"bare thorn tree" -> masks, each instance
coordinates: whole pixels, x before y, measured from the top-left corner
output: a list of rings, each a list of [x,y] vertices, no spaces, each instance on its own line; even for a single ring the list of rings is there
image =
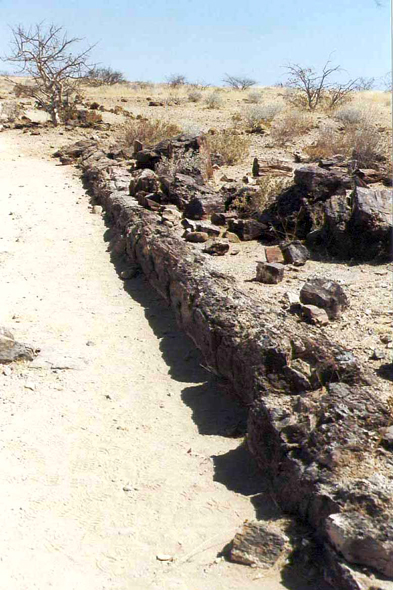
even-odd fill
[[[233,76],[226,74],[224,80],[222,81],[232,88],[243,91],[255,85],[257,82],[251,78],[239,76]]]
[[[71,47],[82,40],[78,38],[69,38],[63,28],[53,25],[45,26],[41,23],[27,29],[20,25],[12,29],[11,53],[3,60],[18,64],[19,68],[17,74],[27,75],[30,79],[26,85],[14,83],[20,95],[34,98],[40,107],[50,114],[52,122],[56,127],[59,123],[61,111],[69,105],[72,96],[76,91],[78,83],[93,66],[87,62],[92,46],[79,53],[71,54]]]
[[[315,110],[322,99],[325,93],[330,87],[328,79],[333,73],[340,70],[340,66],[332,66],[330,61],[327,61],[320,74],[310,67],[303,67],[298,64],[288,64],[285,68],[289,77],[288,78],[286,84],[290,87],[297,89],[305,98],[307,106],[310,110]]]

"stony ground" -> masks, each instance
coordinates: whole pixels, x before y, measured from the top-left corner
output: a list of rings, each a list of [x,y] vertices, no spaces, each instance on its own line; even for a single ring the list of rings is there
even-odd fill
[[[234,565],[217,556],[246,518],[275,514],[265,483],[240,440],[228,437],[238,428],[240,412],[201,366],[201,361],[191,344],[176,330],[171,315],[141,278],[134,281],[127,293],[111,262],[104,238],[106,230],[102,217],[93,214],[75,171],[48,158],[45,146],[60,144],[64,137],[53,134],[33,138],[17,130],[0,134],[0,163],[2,231],[0,249],[1,280],[0,323],[10,328],[18,338],[42,350],[32,365],[18,364],[0,371],[2,412],[0,417],[1,527],[2,585],[16,590],[39,589],[133,590],[139,588],[202,590],[261,588],[265,590],[322,588],[322,582],[305,580],[292,567],[267,572]]]

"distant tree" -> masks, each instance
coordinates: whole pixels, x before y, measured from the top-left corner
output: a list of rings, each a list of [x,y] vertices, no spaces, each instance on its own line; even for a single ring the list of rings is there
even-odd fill
[[[373,89],[375,85],[376,81],[374,77],[366,78],[368,77],[361,77],[357,79],[356,90],[361,91],[369,91]]]
[[[39,106],[49,114],[54,125],[59,125],[62,110],[68,107],[72,96],[77,90],[77,85],[85,76],[91,66],[87,63],[92,46],[76,54],[71,53],[71,47],[82,40],[77,38],[69,38],[62,28],[52,24],[46,27],[42,24],[37,24],[27,29],[20,25],[12,29],[11,53],[3,59],[19,66],[17,73],[27,75],[30,81],[26,84],[17,84],[11,80],[17,88],[20,95],[27,96],[35,99]]]
[[[229,86],[235,89],[243,91],[253,86],[257,83],[255,80],[248,77],[236,76],[225,74],[223,81],[225,83]]]
[[[179,74],[172,74],[166,78],[168,83],[170,87],[175,88],[177,88],[185,85],[187,82],[186,76]]]
[[[87,74],[87,81],[93,85],[97,86],[104,85],[108,85],[121,84],[126,82],[124,74],[118,70],[114,70],[110,67],[93,67]]]

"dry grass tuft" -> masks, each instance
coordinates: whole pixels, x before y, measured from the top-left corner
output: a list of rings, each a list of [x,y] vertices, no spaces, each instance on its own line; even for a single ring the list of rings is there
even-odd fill
[[[317,140],[310,146],[305,149],[309,156],[316,160],[320,158],[328,158],[336,154],[341,154],[350,159],[355,160],[358,167],[371,168],[376,167],[386,159],[386,146],[382,136],[375,123],[375,114],[371,111],[367,112],[363,112],[359,110],[346,108],[336,113],[336,117],[342,125],[339,129],[331,123],[327,123],[319,129]]]
[[[229,128],[213,134],[207,134],[205,137],[206,147],[210,154],[220,154],[224,163],[228,165],[234,165],[243,161],[246,159],[249,153],[250,145],[250,141],[248,137],[241,135],[233,128]]]
[[[129,121],[124,127],[124,140],[127,145],[132,146],[135,140],[139,140],[145,145],[153,145],[165,139],[173,137],[182,133],[182,129],[178,125],[162,120],[137,119]]]
[[[282,146],[292,141],[298,137],[308,132],[313,126],[313,117],[308,113],[293,109],[292,110],[286,111],[282,117],[278,120],[275,123],[271,130],[271,136],[277,145]]]

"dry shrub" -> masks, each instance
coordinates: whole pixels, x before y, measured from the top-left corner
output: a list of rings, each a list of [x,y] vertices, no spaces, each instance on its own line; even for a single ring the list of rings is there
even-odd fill
[[[250,142],[249,138],[238,134],[235,129],[228,128],[213,134],[206,134],[205,139],[207,148],[210,154],[221,154],[224,163],[228,165],[233,165],[243,161],[249,155]]]
[[[126,145],[132,146],[135,140],[138,140],[147,145],[152,145],[166,139],[173,137],[182,133],[182,129],[178,125],[162,120],[157,120],[140,119],[129,121],[124,128],[124,138]]]
[[[192,90],[190,90],[188,94],[188,100],[191,102],[196,103],[198,102],[202,99],[202,95],[203,96],[201,91],[194,89]]]
[[[334,118],[340,122],[345,125],[355,125],[361,122],[364,118],[364,113],[361,109],[351,106],[341,108],[334,113]]]
[[[240,217],[247,218],[261,214],[265,210],[273,203],[278,196],[292,184],[293,180],[286,177],[279,178],[267,175],[258,179],[258,191],[239,196],[233,201],[232,206],[236,208]]]
[[[221,108],[223,104],[223,100],[222,97],[218,91],[214,91],[214,92],[210,94],[206,97],[205,101],[207,108],[212,109],[217,109]]]
[[[247,95],[247,101],[250,103],[254,104],[258,104],[261,102],[262,98],[262,93],[259,91],[254,91],[256,90],[249,92]]]
[[[277,121],[275,123],[271,130],[271,137],[277,144],[282,146],[300,136],[308,132],[312,128],[313,124],[312,116],[308,113],[293,109],[292,110],[286,111],[282,117]]]
[[[341,154],[350,159],[355,160],[358,167],[372,168],[385,160],[385,155],[387,148],[384,144],[380,133],[375,125],[369,118],[366,117],[357,124],[349,124],[345,125],[343,130],[338,130],[331,124],[327,124],[321,127],[319,131],[317,140],[310,146],[306,150],[309,156],[316,160],[320,158],[328,158],[336,154]]]
[[[267,103],[269,104],[254,106],[248,108],[245,113],[245,118],[247,126],[251,131],[257,130],[263,126],[269,126],[272,122],[274,118],[282,109],[282,105],[274,103]]]

